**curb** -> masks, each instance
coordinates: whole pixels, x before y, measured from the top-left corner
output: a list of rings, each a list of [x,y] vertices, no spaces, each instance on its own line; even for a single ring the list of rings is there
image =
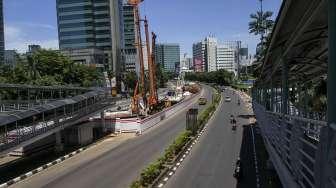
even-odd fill
[[[181,157],[176,159],[175,163],[163,174],[159,181],[152,186],[153,187],[162,188],[168,181],[176,172],[188,155],[190,155],[193,147],[194,146],[198,143],[199,143],[201,136],[204,134],[208,127],[211,121],[213,121],[215,113],[216,114],[218,114],[220,107],[221,106],[223,101],[223,97],[222,96],[218,106],[217,107],[216,111],[212,113],[210,118],[206,124],[204,126],[193,139],[194,140],[190,140],[189,145],[182,151],[180,155]]]
[[[50,167],[60,163],[67,159],[72,157],[80,153],[89,148],[90,144],[89,146],[84,147],[77,150],[71,153],[57,159],[44,165],[37,168],[24,174],[13,179],[8,181],[7,182],[0,185],[0,188],[6,188],[27,178],[32,176],[33,175],[38,173]]]

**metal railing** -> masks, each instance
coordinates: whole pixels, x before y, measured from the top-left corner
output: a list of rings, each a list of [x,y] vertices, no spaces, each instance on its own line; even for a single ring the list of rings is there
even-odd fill
[[[322,116],[316,115],[311,115],[314,113],[303,113],[294,108],[287,114],[269,111],[263,106],[254,101],[253,104],[254,111],[264,139],[271,158],[275,166],[280,178],[284,185],[284,187],[288,186],[303,187],[316,187],[321,170],[319,167],[320,163],[321,149],[323,143],[321,143],[321,134],[322,130],[327,128],[327,123]],[[336,170],[336,156],[331,156],[335,159],[330,168]],[[329,177],[330,182],[335,182],[335,177]]]
[[[57,128],[65,128],[66,126],[73,125],[77,121],[83,118],[93,114],[99,111],[101,111],[114,104],[116,100],[110,97],[105,93],[101,93],[93,97],[90,102],[90,98],[84,98],[75,102],[71,104],[67,104],[63,106],[58,106],[53,109],[41,112],[39,114],[35,114],[33,118],[33,122],[25,122],[20,119],[7,125],[2,125],[0,131],[0,152],[9,149],[18,145],[35,137],[42,135],[47,132]],[[38,115],[39,119],[35,119]],[[23,118],[27,120],[27,117]]]

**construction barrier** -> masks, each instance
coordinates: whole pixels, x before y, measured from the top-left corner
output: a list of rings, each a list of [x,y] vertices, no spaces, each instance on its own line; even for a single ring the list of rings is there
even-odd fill
[[[115,131],[116,133],[129,132],[133,132],[141,134],[150,128],[156,125],[161,121],[167,118],[168,118],[177,112],[185,108],[191,104],[195,101],[196,96],[200,95],[201,94],[197,94],[189,96],[180,102],[170,107],[165,109],[162,111],[143,119],[137,118],[126,118],[128,119],[117,118],[115,121]],[[201,93],[205,92],[203,91],[203,89]]]

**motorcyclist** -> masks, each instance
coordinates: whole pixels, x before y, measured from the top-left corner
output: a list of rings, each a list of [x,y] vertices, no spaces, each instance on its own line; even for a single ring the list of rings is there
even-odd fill
[[[233,115],[230,115],[230,123],[232,124],[236,124],[236,120]]]

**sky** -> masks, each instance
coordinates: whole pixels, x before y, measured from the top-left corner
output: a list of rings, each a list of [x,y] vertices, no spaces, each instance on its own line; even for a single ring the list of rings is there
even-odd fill
[[[192,49],[192,44],[201,40],[210,35],[213,35],[221,41],[225,41],[240,40],[249,47],[249,52],[253,54],[259,37],[253,35],[248,33],[248,29],[249,15],[257,11],[259,7],[259,0],[145,0],[141,6],[141,16],[147,16],[150,25],[150,29],[156,32],[158,36],[158,42],[163,43],[179,43],[181,48],[181,54],[187,53],[191,57]],[[21,52],[27,51],[28,44],[40,44],[43,48],[58,49],[57,19],[56,14],[56,0],[4,0],[5,36],[5,49],[15,49]],[[269,10],[274,12],[274,19],[279,10],[282,0],[264,0],[264,10]]]

